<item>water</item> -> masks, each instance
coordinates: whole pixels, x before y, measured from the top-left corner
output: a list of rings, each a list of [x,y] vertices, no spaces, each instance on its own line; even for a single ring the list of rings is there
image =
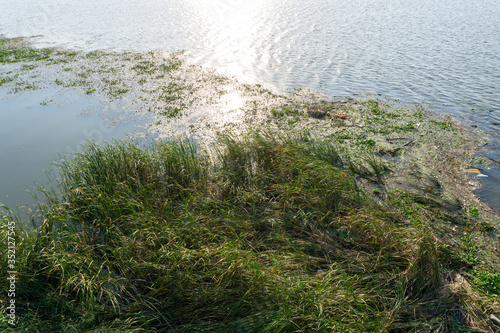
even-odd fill
[[[497,0],[445,0],[441,1],[421,0],[320,0],[312,2],[296,0],[207,0],[89,1],[49,0],[0,0],[0,33],[11,37],[41,35],[34,40],[38,46],[59,46],[84,50],[105,49],[142,51],[156,49],[171,51],[182,49],[196,62],[253,81],[271,83],[284,90],[305,86],[330,95],[380,95],[405,101],[429,104],[437,112],[450,113],[489,132],[496,141],[500,134],[500,97],[500,7]],[[500,194],[500,179],[492,174],[488,179],[490,191],[497,188],[488,196]]]
[[[38,193],[33,189],[34,183],[46,183],[54,175],[55,167],[53,162],[66,155],[78,151],[87,140],[91,140],[97,143],[122,138],[140,129],[141,119],[123,119],[111,121],[110,119],[115,110],[108,110],[105,116],[97,113],[104,109],[102,103],[96,98],[85,97],[73,92],[68,91],[61,93],[53,89],[45,89],[27,93],[15,98],[0,94],[0,143],[0,169],[2,173],[0,180],[0,203],[12,208],[18,205],[30,205],[36,203],[32,195]],[[54,101],[47,104],[48,99]]]
[[[303,85],[334,95],[361,93],[381,94],[388,97],[418,102],[426,101],[453,112],[466,113],[472,110],[495,110],[491,117],[499,121],[500,81],[500,7],[496,0],[482,0],[472,3],[468,0],[412,1],[329,0],[310,2],[296,0],[268,1],[216,0],[199,1],[189,0],[110,1],[24,0],[1,0],[0,32],[9,36],[30,35],[42,35],[37,41],[39,45],[54,45],[88,50],[93,49],[140,50],[162,49],[170,51],[184,49],[198,62],[229,72],[272,83],[284,89]]]

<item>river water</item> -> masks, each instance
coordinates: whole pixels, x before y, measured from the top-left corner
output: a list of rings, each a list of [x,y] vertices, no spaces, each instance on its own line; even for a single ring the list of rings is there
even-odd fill
[[[311,1],[289,0],[142,0],[90,0],[82,1],[60,0],[0,0],[0,34],[10,37],[23,36],[40,36],[33,40],[39,46],[56,46],[85,50],[104,49],[141,51],[159,49],[170,51],[184,50],[193,61],[248,80],[272,84],[284,90],[305,86],[332,96],[356,96],[377,95],[405,101],[429,104],[434,111],[464,118],[465,123],[477,126],[492,135],[492,147],[498,144],[500,116],[500,7],[497,0],[444,0],[440,1],[422,0],[321,0]],[[499,208],[500,181],[498,172],[491,172],[489,180],[485,184],[485,196]]]

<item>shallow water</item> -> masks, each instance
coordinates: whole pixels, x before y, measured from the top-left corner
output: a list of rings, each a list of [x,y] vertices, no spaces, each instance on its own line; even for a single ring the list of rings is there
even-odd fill
[[[488,131],[497,142],[500,133],[500,90],[500,7],[496,0],[481,0],[473,2],[466,0],[390,0],[382,2],[371,0],[327,0],[311,2],[296,0],[208,0],[90,1],[43,0],[0,0],[0,34],[13,37],[40,35],[33,40],[40,46],[59,46],[85,50],[104,49],[127,50],[144,50],[161,49],[169,51],[184,49],[193,61],[254,81],[269,83],[285,90],[305,86],[330,95],[380,95],[409,102],[428,103],[434,111],[464,117],[466,122]],[[500,179],[490,176],[486,182],[491,189],[485,197],[500,196]]]
[[[103,109],[102,103],[98,99],[77,94],[69,91],[62,93],[52,89],[45,89],[30,92],[11,98],[7,95],[0,95],[0,124],[2,124],[0,134],[0,169],[2,173],[0,180],[0,203],[12,208],[18,205],[30,205],[35,203],[31,193],[36,194],[33,185],[41,182],[46,183],[48,179],[48,174],[56,169],[52,163],[65,155],[77,152],[88,139],[97,143],[109,140],[122,138],[139,129],[141,121],[132,119],[108,120],[115,110],[109,110],[106,115],[99,114]],[[46,104],[50,100],[54,101]]]
[[[495,208],[498,211],[500,211],[500,199],[499,190],[497,186],[500,182],[500,168],[491,168],[493,169],[482,170],[481,172],[489,177],[488,179],[483,181],[484,182],[483,187],[476,193],[481,197],[485,199],[491,207]]]

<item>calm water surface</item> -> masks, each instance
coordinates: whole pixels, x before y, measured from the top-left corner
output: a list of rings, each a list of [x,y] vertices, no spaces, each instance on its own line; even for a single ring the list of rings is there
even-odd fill
[[[58,46],[86,50],[103,49],[126,50],[186,50],[193,61],[254,81],[270,83],[284,90],[305,86],[333,96],[356,95],[379,95],[411,102],[428,103],[436,111],[466,118],[469,123],[474,123],[498,139],[500,118],[500,7],[497,0],[444,0],[440,1],[422,0],[319,0],[315,1],[285,0],[204,0],[124,0],[120,1],[100,0],[75,1],[65,0],[0,0],[0,33],[9,36],[41,36],[34,39],[38,46]],[[498,174],[491,173],[486,196],[495,197],[500,193]]]
[[[33,188],[35,183],[45,183],[57,174],[53,162],[66,155],[80,150],[87,140],[91,140],[97,143],[128,137],[138,130],[143,123],[141,119],[119,116],[112,118],[113,114],[120,111],[111,109],[106,111],[106,116],[100,114],[105,108],[97,98],[85,96],[69,91],[61,93],[54,89],[45,89],[25,93],[15,99],[0,93],[0,203],[12,208],[18,205],[33,204],[35,201],[32,195],[37,193]],[[48,99],[55,100],[55,103],[44,104]]]

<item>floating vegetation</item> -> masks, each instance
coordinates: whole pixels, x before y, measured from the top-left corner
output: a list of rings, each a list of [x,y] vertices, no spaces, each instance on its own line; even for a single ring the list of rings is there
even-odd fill
[[[181,52],[174,53],[152,52],[141,54],[106,52],[108,51],[77,52],[52,49],[37,49],[29,47],[27,40],[2,38],[0,43],[2,55],[0,62],[5,68],[14,69],[17,76],[7,76],[0,81],[11,93],[19,93],[21,85],[28,89],[35,87],[43,88],[55,84],[62,87],[80,90],[86,94],[96,94],[109,101],[127,100],[133,112],[150,112],[155,113],[162,118],[166,117],[179,118],[188,111],[202,113],[208,108],[215,108],[212,96],[216,95],[220,85],[226,85],[230,80],[211,71],[186,63]],[[22,63],[21,66],[11,67],[17,63]],[[29,79],[31,84],[24,84]]]

